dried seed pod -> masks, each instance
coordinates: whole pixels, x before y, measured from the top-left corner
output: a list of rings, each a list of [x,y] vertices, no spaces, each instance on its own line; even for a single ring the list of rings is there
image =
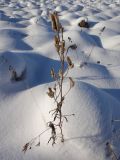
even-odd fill
[[[58,36],[56,36],[54,37],[55,47],[58,54],[60,50],[60,44],[59,46],[60,40]]]
[[[51,77],[54,78],[55,77],[55,73],[53,67],[50,72]]]
[[[74,87],[75,83],[71,77],[69,77],[70,83],[70,88]]]
[[[63,73],[61,69],[60,69],[58,73],[59,77],[62,77],[63,75]]]
[[[55,35],[54,38],[55,45],[58,45],[60,41],[59,37]]]
[[[48,88],[48,92],[47,93],[50,98],[54,98],[54,93],[51,88]]]
[[[62,42],[63,40],[63,35],[64,29],[60,23],[61,27],[60,26],[61,30],[62,36]]]
[[[55,45],[57,53],[59,54],[60,49],[60,45],[58,44]]]
[[[55,16],[54,14],[51,14],[51,19],[52,27],[53,31],[57,31],[57,26]]]
[[[74,66],[74,65],[71,60],[69,56],[67,56],[67,61],[69,68],[73,68]]]
[[[64,54],[65,50],[65,41],[62,41],[61,44],[61,54]]]
[[[59,21],[59,18],[57,12],[54,12],[54,16],[56,25],[56,31],[58,31],[59,33],[61,26],[61,25]]]

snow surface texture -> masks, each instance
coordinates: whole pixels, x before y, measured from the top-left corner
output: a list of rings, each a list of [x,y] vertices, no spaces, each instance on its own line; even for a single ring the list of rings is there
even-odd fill
[[[112,158],[106,156],[106,142],[110,142],[113,146],[115,152],[119,157],[120,153],[120,139],[113,134],[113,130],[118,133],[120,129],[120,123],[111,123],[112,119],[120,119],[120,6],[119,1],[110,1],[104,0],[98,1],[62,0],[45,0],[0,0],[0,160],[80,160],[106,160]],[[70,71],[68,76],[72,76],[75,82],[75,86],[66,98],[63,109],[64,114],[74,113],[75,117],[70,117],[68,124],[64,123],[63,129],[65,138],[64,144],[58,143],[53,147],[47,144],[47,142],[50,136],[50,132],[46,132],[41,139],[41,146],[33,148],[25,154],[21,151],[24,144],[46,129],[46,124],[50,119],[49,111],[53,105],[53,104],[46,94],[48,86],[54,85],[50,77],[49,73],[51,66],[57,69],[58,71],[60,63],[55,50],[53,40],[54,34],[51,29],[51,25],[49,17],[49,12],[57,11],[59,14],[61,22],[65,29],[64,37],[68,46],[75,43],[77,46],[77,50],[75,51],[70,50],[69,54],[76,66]],[[22,81],[16,82],[11,82],[11,75],[9,69],[10,64],[14,68],[19,76],[26,69],[26,76]],[[77,24],[83,19],[87,19],[90,25],[90,29],[80,28]],[[68,37],[71,37],[72,42],[68,42]],[[66,81],[64,87],[64,91],[68,84]],[[104,32],[101,31],[105,27]],[[86,61],[88,65],[84,65]]]

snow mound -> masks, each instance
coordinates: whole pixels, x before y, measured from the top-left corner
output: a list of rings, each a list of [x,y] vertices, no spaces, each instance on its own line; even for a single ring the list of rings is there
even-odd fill
[[[66,133],[67,139],[69,143],[68,143],[72,148],[72,143],[78,151],[79,149],[80,156],[74,154],[74,152],[74,148],[71,154],[72,155],[73,153],[76,159],[80,159],[82,156],[82,159],[88,159],[88,157],[91,159],[105,159],[105,144],[111,136],[112,132],[111,127],[111,122],[112,118],[119,117],[120,115],[120,104],[116,100],[105,93],[94,87],[86,83],[80,82],[76,82],[75,86],[70,93],[66,99],[64,108],[63,109],[65,114],[71,113],[75,113],[75,117],[70,118],[69,122],[66,124],[64,129]],[[73,97],[72,99],[70,98]]]
[[[114,50],[118,50],[119,52],[119,48],[118,48],[120,44],[120,36],[118,35],[114,36],[111,36],[111,37],[107,39],[107,38],[102,40],[102,43],[104,47],[105,48],[113,50],[112,49]],[[111,44],[111,42],[112,42],[112,43]]]
[[[120,114],[120,103],[116,100],[104,92],[93,86],[89,84],[75,81],[75,86],[68,95],[65,100],[63,108],[63,114],[76,114],[72,117],[68,117],[68,123],[65,122],[63,128],[64,135],[65,141],[62,145],[59,141],[54,148],[50,145],[46,145],[48,138],[49,140],[50,132],[46,132],[41,138],[41,144],[40,148],[35,148],[30,151],[24,156],[22,152],[20,151],[20,147],[34,136],[39,134],[41,132],[46,128],[46,123],[50,120],[50,116],[49,111],[53,105],[54,105],[45,92],[48,86],[54,84],[43,85],[27,90],[16,95],[15,97],[9,97],[8,101],[4,101],[4,104],[6,107],[2,110],[3,113],[10,114],[9,121],[10,127],[4,127],[7,125],[6,116],[1,115],[1,124],[4,120],[4,125],[1,131],[4,131],[4,141],[2,138],[1,144],[2,148],[0,151],[0,156],[4,158],[4,157],[8,157],[12,159],[17,156],[19,160],[22,156],[26,160],[38,159],[38,154],[40,158],[47,160],[53,159],[53,157],[59,160],[63,160],[73,158],[76,160],[82,159],[85,160],[89,159],[106,160],[106,153],[105,146],[106,142],[111,139],[112,133],[111,122],[112,118],[119,118]],[[64,91],[66,91],[70,84],[66,82],[64,85]],[[6,105],[12,99],[13,100],[8,107]],[[114,129],[118,130],[118,126],[114,126]],[[11,147],[12,144],[12,148],[11,152],[8,152]],[[42,94],[40,97],[39,95],[40,90]],[[7,156],[5,153],[7,149]],[[15,105],[20,103],[21,105]],[[5,109],[7,107],[7,113]],[[1,107],[3,108],[3,103]],[[15,137],[13,138],[9,137]]]

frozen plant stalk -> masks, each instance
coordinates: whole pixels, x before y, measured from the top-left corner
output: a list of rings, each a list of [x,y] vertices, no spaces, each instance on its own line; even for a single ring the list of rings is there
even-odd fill
[[[70,48],[73,50],[74,50],[78,47],[75,44],[71,45],[66,49],[65,46],[65,41],[63,37],[64,32],[64,28],[62,26],[59,21],[59,18],[57,12],[53,12],[55,13],[51,14],[51,18],[52,28],[55,33],[54,40],[54,44],[55,48],[60,60],[60,64],[61,64],[58,72],[56,73],[54,68],[51,68],[50,75],[51,73],[51,76],[55,82],[55,84],[53,87],[49,87],[47,93],[48,96],[52,99],[54,99],[55,105],[55,107],[50,111],[49,112],[52,116],[52,120],[50,120],[47,124],[47,129],[45,130],[37,136],[23,146],[23,150],[21,150],[25,153],[28,150],[32,148],[33,144],[35,146],[40,146],[40,138],[43,134],[49,130],[51,130],[51,135],[48,141],[48,143],[52,141],[52,145],[54,145],[59,137],[62,143],[63,141],[64,143],[63,125],[64,119],[67,123],[68,121],[68,117],[70,116],[74,116],[74,114],[63,114],[62,108],[65,100],[65,98],[71,89],[72,88],[73,88],[75,83],[72,78],[73,77],[68,77],[69,83],[70,84],[68,90],[63,95],[63,84],[65,79],[66,79],[70,69],[74,67],[74,65],[70,57],[67,55]],[[65,64],[67,61],[67,65],[66,72],[65,71]]]
[[[63,92],[63,85],[65,78],[66,78],[69,71],[69,69],[73,68],[74,66],[70,57],[68,56],[67,56],[69,48],[74,49],[76,49],[76,46],[74,45],[69,46],[66,50],[65,46],[64,33],[64,29],[62,25],[60,24],[59,19],[57,12],[53,12],[55,13],[51,14],[51,20],[52,28],[55,33],[54,40],[54,45],[56,49],[56,51],[59,57],[60,63],[61,64],[59,69],[58,73],[56,73],[54,68],[51,68],[51,72],[50,70],[51,76],[55,82],[55,83],[54,87],[48,88],[48,92],[47,93],[49,97],[54,99],[55,104],[55,108],[48,113],[50,113],[52,114],[53,120],[48,123],[53,125],[55,130],[54,135],[52,134],[48,142],[49,143],[52,139],[52,145],[54,145],[57,139],[58,138],[56,134],[57,132],[61,134],[60,135],[61,142],[64,142],[63,125],[64,120],[68,121],[67,117],[70,116],[74,115],[75,114],[70,114],[64,115],[62,111],[62,109],[65,98],[71,89],[74,85],[74,82],[72,78],[70,77],[68,78],[70,84],[68,89],[66,93],[64,95]],[[66,61],[68,65],[65,73],[65,65]],[[51,132],[53,133],[53,131]]]

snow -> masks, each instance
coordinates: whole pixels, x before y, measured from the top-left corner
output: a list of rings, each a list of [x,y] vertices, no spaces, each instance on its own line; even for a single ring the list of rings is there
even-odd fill
[[[120,156],[120,138],[115,136],[115,132],[120,135],[120,123],[111,121],[120,119],[120,1],[115,1],[110,2],[105,0],[98,1],[86,0],[88,1],[76,0],[48,0],[2,0],[0,2],[0,160],[64,160],[68,159],[73,160],[110,160],[111,156],[107,156],[106,143],[110,142],[117,156]],[[60,62],[54,46],[54,33],[51,28],[50,18],[49,14],[56,10],[59,15],[60,21],[64,28],[64,38],[66,42],[66,47],[73,44],[78,45],[76,50],[69,49],[69,54],[75,66],[69,72],[68,77],[74,77],[75,85],[66,97],[63,107],[64,114],[76,114],[68,118],[68,123],[64,123],[63,128],[65,140],[64,144],[58,140],[56,145],[47,144],[50,135],[50,131],[45,132],[41,138],[41,147],[34,147],[25,154],[22,151],[23,145],[42,132],[46,129],[47,125],[51,118],[49,112],[53,107],[54,103],[46,94],[48,87],[55,85],[50,75],[50,70],[53,66],[57,72],[59,70]],[[11,80],[10,65],[16,70],[18,76],[25,72],[24,78],[20,81],[15,82]],[[84,28],[79,28],[78,23],[83,19],[87,20],[90,25],[90,29]],[[65,93],[69,85],[68,81],[66,77],[63,88]],[[68,37],[70,37],[72,42],[69,42]]]

